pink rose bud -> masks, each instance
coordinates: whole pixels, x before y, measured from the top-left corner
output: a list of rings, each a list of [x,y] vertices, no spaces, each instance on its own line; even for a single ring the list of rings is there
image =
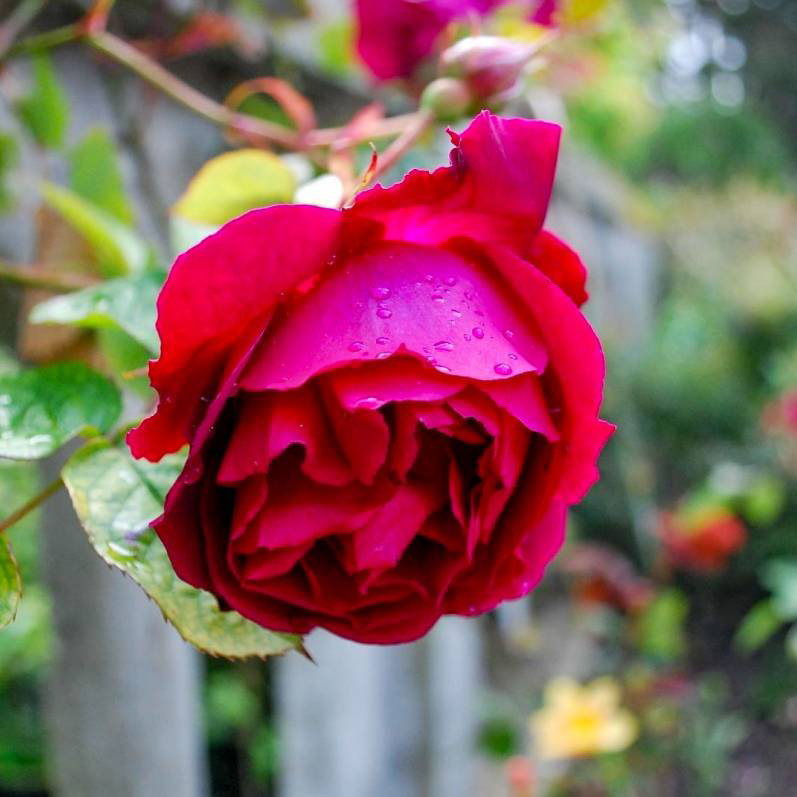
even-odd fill
[[[495,36],[476,36],[463,39],[444,51],[440,59],[441,70],[446,75],[462,78],[476,97],[483,100],[497,97],[509,91],[515,87],[526,65],[535,52],[535,48],[530,45]]]
[[[443,77],[435,80],[426,87],[421,96],[421,106],[432,112],[439,121],[454,121],[463,117],[475,101],[467,85],[463,81],[455,78]]]

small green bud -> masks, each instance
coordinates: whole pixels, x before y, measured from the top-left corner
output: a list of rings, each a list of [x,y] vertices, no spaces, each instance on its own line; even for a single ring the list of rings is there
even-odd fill
[[[431,111],[438,120],[446,122],[456,120],[467,114],[473,103],[473,98],[466,84],[462,81],[455,78],[443,77],[435,80],[426,86],[422,94],[420,103],[421,107]]]

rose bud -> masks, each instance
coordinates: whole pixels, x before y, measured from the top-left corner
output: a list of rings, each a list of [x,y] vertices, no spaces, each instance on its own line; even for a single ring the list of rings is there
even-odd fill
[[[474,99],[465,83],[454,78],[447,78],[443,77],[432,81],[424,90],[421,97],[420,106],[429,110],[439,121],[454,121],[463,117],[471,107]]]
[[[440,59],[440,69],[445,74],[462,79],[476,98],[484,101],[504,95],[515,87],[526,65],[537,49],[530,44],[494,36],[472,36],[459,41],[443,52]]]
[[[318,626],[354,640],[375,643],[407,642],[424,634],[444,614],[474,615],[531,591],[562,544],[567,507],[578,501],[597,478],[596,458],[613,428],[598,418],[605,369],[600,343],[577,305],[584,299],[585,270],[577,254],[542,227],[552,187],[560,129],[545,122],[499,118],[483,111],[462,134],[452,134],[451,165],[432,172],[412,171],[397,186],[367,190],[346,210],[294,205],[258,209],[232,221],[177,259],[157,301],[161,357],[150,365],[150,378],[160,397],[156,413],[127,435],[133,455],[155,460],[190,443],[188,462],[167,496],[163,515],[153,523],[180,578],[217,596],[221,604],[273,630],[305,633]]]
[[[483,16],[501,4],[506,0],[400,0],[356,0],[356,20],[357,24],[356,45],[358,54],[370,72],[379,80],[411,77],[420,64],[431,55],[445,29],[453,22],[467,19],[474,15]]]

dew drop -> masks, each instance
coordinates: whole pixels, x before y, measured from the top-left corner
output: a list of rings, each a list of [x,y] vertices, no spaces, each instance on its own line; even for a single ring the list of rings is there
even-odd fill
[[[475,308],[473,311],[475,315],[480,316],[480,317],[484,316],[484,312],[481,309]]]
[[[434,302],[441,303],[445,301],[445,297],[442,294],[436,293],[431,297]]]
[[[381,405],[381,401],[376,397],[366,397],[361,399],[360,399],[355,402],[355,407],[361,409],[378,409]]]
[[[465,341],[471,341],[472,337],[468,334],[464,334],[464,336],[463,336]]]
[[[518,355],[513,353],[511,353],[507,356],[512,360],[516,360],[518,359]]]
[[[378,360],[382,360],[386,359],[390,356],[390,352],[379,352],[376,356],[377,361]]]
[[[390,342],[388,337],[381,336],[377,338],[376,338],[375,342],[376,344],[381,346],[386,345]]]
[[[445,373],[451,373],[451,369],[445,366],[441,365],[436,365],[435,368],[438,372]]]
[[[496,374],[503,376],[508,376],[512,374],[513,370],[508,364],[504,363],[499,363],[494,366],[494,370]]]
[[[504,331],[504,335],[507,339],[511,340],[514,336],[514,331],[508,329]]]
[[[348,345],[348,350],[352,352],[357,352],[361,351],[365,349],[365,344],[360,341],[354,341]]]
[[[474,297],[473,293],[470,291],[465,291],[464,294],[465,299],[469,301],[473,299]]]
[[[371,295],[374,299],[381,300],[387,299],[391,296],[392,292],[390,288],[386,287],[377,287],[371,290]]]
[[[439,351],[448,352],[453,351],[455,345],[449,341],[445,340],[442,340],[435,343],[434,346],[435,350]]]
[[[480,327],[474,327],[472,331],[473,337],[477,338],[478,339],[483,339],[484,337],[484,329]]]
[[[452,309],[452,315],[453,315],[458,318],[462,316],[462,312],[456,309]]]
[[[456,283],[456,278],[452,276],[451,276],[444,278],[444,283],[449,286],[454,286]]]
[[[430,274],[426,274],[428,275],[425,275],[425,280],[430,283],[434,281],[434,276]]]
[[[383,307],[378,307],[376,311],[377,317],[384,319],[388,319],[392,317],[393,313],[389,308]]]

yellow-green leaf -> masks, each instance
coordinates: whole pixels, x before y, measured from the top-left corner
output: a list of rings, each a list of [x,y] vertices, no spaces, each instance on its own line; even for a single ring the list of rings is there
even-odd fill
[[[244,149],[223,154],[208,161],[191,181],[186,191],[173,208],[174,214],[191,222],[208,225],[220,225],[251,209],[275,204],[292,202],[296,186],[296,180],[291,170],[276,156],[271,153],[255,149]]]
[[[106,562],[128,574],[157,603],[164,615],[186,640],[204,652],[229,658],[266,657],[301,648],[301,637],[268,631],[231,611],[221,611],[215,598],[208,592],[191,587],[177,578],[162,544],[148,526],[162,511],[165,495],[182,469],[183,459],[175,454],[156,464],[133,460],[126,449],[98,440],[87,445],[72,456],[63,469],[63,478],[75,509],[93,547]]]

